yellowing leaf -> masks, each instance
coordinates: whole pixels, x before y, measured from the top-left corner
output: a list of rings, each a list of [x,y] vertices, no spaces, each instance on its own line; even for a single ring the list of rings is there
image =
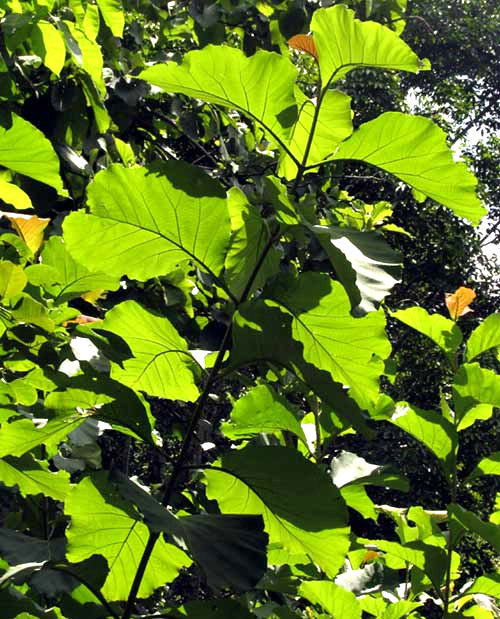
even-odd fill
[[[476,298],[476,294],[472,289],[465,287],[460,287],[453,293],[445,293],[445,302],[451,317],[455,322],[458,318],[468,313],[473,311],[468,305]]]
[[[298,34],[291,37],[288,41],[289,46],[299,51],[302,51],[307,53],[314,57],[317,62],[318,58],[318,54],[314,41],[313,37],[309,35]]]
[[[43,242],[43,232],[50,221],[50,219],[44,218],[38,218],[37,216],[31,215],[7,213],[4,212],[3,214],[10,222],[15,230],[33,253],[36,253],[40,248]]]

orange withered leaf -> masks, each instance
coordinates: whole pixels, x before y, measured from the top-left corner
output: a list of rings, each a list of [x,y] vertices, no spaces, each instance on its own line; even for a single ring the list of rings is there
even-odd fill
[[[40,248],[43,242],[44,231],[51,219],[39,218],[36,216],[17,213],[2,212],[1,215],[5,216],[11,223],[15,230],[33,253],[36,253]]]
[[[316,47],[312,35],[307,35],[299,34],[292,37],[288,40],[289,47],[290,46],[298,51],[302,51],[307,53],[314,57],[317,62],[318,60],[318,55]]]
[[[373,561],[381,556],[381,553],[373,550],[367,550],[363,560],[364,563],[368,563],[372,561]]]
[[[468,305],[476,298],[476,294],[472,289],[465,287],[460,287],[453,293],[445,293],[445,302],[451,317],[455,322],[458,318],[468,313],[473,311]]]

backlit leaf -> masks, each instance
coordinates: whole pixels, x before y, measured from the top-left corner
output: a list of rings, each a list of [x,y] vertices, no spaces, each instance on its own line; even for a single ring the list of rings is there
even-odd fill
[[[295,35],[288,40],[288,45],[296,50],[305,52],[309,54],[315,58],[315,60],[318,60],[317,52],[313,37],[310,35],[299,34]]]
[[[33,50],[42,60],[46,67],[50,69],[55,75],[59,76],[64,65],[66,54],[66,49],[64,39],[60,31],[48,21],[40,20],[35,24],[31,33],[31,41]]]
[[[500,475],[500,451],[498,451],[485,458],[482,459],[468,477],[467,479],[471,481],[483,475]]]
[[[105,22],[108,26],[115,37],[122,37],[125,20],[124,10],[123,9],[121,0],[96,0]]]
[[[392,30],[375,22],[357,20],[352,10],[343,5],[337,5],[332,7],[319,9],[314,12],[311,24],[311,28],[318,55],[320,71],[323,85],[343,79],[349,71],[358,67],[375,67],[388,70],[400,70],[415,72],[430,68],[428,61],[420,60],[407,44]]]
[[[446,353],[454,353],[458,348],[462,341],[462,334],[460,330],[454,322],[437,313],[431,315],[423,307],[412,307],[404,310],[400,310],[391,313],[391,316],[430,338],[434,342]]]
[[[468,305],[476,298],[476,294],[472,289],[465,287],[460,287],[453,293],[446,293],[445,298],[445,302],[452,320],[457,321],[462,316],[473,311]]]
[[[263,124],[268,133],[268,139],[274,139],[280,143],[287,142],[297,113],[294,91],[297,70],[289,60],[275,53],[260,50],[250,57],[246,57],[241,50],[225,46],[208,45],[201,50],[192,51],[185,54],[181,65],[172,62],[151,66],[137,76],[169,93],[178,93],[241,111],[251,118]]]
[[[25,287],[28,281],[25,273],[20,266],[8,261],[0,261],[0,298],[3,302],[7,302],[12,298],[20,294]]]
[[[204,471],[207,481],[207,496],[217,501],[222,513],[249,514],[262,514],[270,543],[282,548],[290,559],[295,555],[306,555],[330,576],[334,576],[341,566],[349,544],[346,509],[339,492],[324,473],[293,449],[282,447],[264,447],[248,446],[244,449],[228,453],[221,458],[220,463],[224,470],[219,471],[212,469]]]
[[[125,301],[108,312],[100,328],[115,333],[124,339],[130,348],[133,357],[124,361],[121,368],[118,364],[112,364],[111,377],[136,390],[141,390],[158,397],[188,401],[195,401],[199,394],[194,380],[198,367],[189,352],[186,343],[167,318],[148,311],[134,301]]]
[[[191,259],[203,270],[218,274],[222,268],[230,236],[230,224],[224,191],[221,185],[196,167],[177,161],[170,161],[147,168],[127,168],[115,164],[98,174],[88,191],[89,214],[81,212],[73,213],[63,223],[64,239],[68,250],[76,260],[91,271],[103,271],[112,276],[128,276],[142,281],[172,271],[182,260]]]
[[[485,419],[492,415],[493,407],[500,407],[500,377],[496,372],[483,368],[477,363],[462,365],[455,376],[453,384],[453,397],[455,408],[455,412],[459,420],[458,428],[462,430],[471,425],[477,419]],[[479,407],[476,405],[484,405]]]
[[[22,174],[46,184],[56,189],[59,194],[66,195],[59,172],[59,160],[52,146],[41,131],[33,125],[16,114],[12,114],[12,126],[7,129],[0,125],[0,164],[15,172]]]
[[[346,160],[351,159],[362,161],[385,170],[437,202],[449,208],[458,216],[466,218],[476,225],[486,212],[475,192],[477,182],[464,163],[453,161],[452,153],[446,143],[446,134],[429,119],[418,116],[411,116],[397,112],[386,112],[375,119],[361,125],[350,138],[341,144],[332,160]]]
[[[31,200],[28,194],[24,192],[21,188],[14,184],[6,181],[0,177],[0,200],[14,207],[14,208],[24,210],[33,208]]]
[[[51,472],[45,468],[28,454],[21,458],[16,458],[0,459],[0,477],[1,483],[8,487],[17,487],[20,493],[23,497],[40,494],[51,497],[57,500],[63,501],[70,489],[69,478],[69,474],[63,471]]]
[[[480,354],[492,348],[499,347],[500,345],[500,313],[499,313],[489,315],[472,333],[467,342],[466,357],[468,361],[472,361]]]
[[[107,560],[110,571],[102,589],[103,595],[109,600],[126,600],[141,557],[149,536],[148,528],[142,523],[139,515],[105,481],[104,475],[97,475],[93,478],[87,476],[71,491],[66,500],[65,511],[71,518],[71,525],[67,531],[68,549],[67,557],[69,561],[76,562],[82,561],[95,554],[100,554]],[[186,567],[192,562],[184,552],[160,538],[156,543],[138,592],[138,597],[143,598],[149,597],[154,590],[174,579],[182,567]]]
[[[298,593],[314,604],[317,604],[325,610],[332,619],[361,619],[361,606],[353,593],[330,581],[311,581],[307,582],[303,582],[299,588]]]

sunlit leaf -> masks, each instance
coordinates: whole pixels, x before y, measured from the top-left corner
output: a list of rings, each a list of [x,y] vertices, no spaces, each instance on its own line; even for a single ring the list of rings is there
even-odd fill
[[[33,208],[31,200],[28,194],[24,192],[21,188],[14,184],[6,181],[0,177],[0,200],[14,207],[14,208],[24,210]]]
[[[230,224],[224,191],[221,185],[198,168],[179,161],[170,161],[147,168],[127,168],[116,164],[99,173],[88,190],[90,213],[76,212],[66,218],[63,226],[65,242],[68,250],[76,260],[91,271],[103,271],[112,276],[120,277],[125,274],[141,281],[170,272],[183,260],[191,259],[203,270],[218,274],[222,268],[226,251],[230,238]]]
[[[262,514],[270,543],[282,547],[288,557],[306,554],[330,576],[335,576],[341,565],[349,544],[346,513],[343,501],[338,491],[325,474],[293,449],[282,447],[265,447],[247,446],[244,450],[229,452],[219,460],[223,470],[210,469],[205,471],[207,482],[207,495],[218,502],[222,513],[249,514]]]
[[[468,305],[476,298],[476,294],[472,289],[465,287],[460,287],[453,293],[446,293],[445,298],[445,302],[452,320],[457,321],[462,316],[473,311]]]
[[[229,422],[221,424],[221,430],[227,438],[238,439],[248,438],[261,433],[272,433],[285,431],[292,432],[305,444],[307,443],[303,430],[291,406],[286,399],[277,394],[269,385],[258,385],[236,401],[231,413]]]
[[[96,289],[115,290],[119,287],[119,277],[110,275],[101,270],[95,271],[90,271],[85,267],[75,261],[69,253],[61,237],[52,236],[45,245],[41,254],[41,263],[29,266],[26,270],[30,283],[40,286],[53,297],[58,305]]]
[[[42,466],[42,464],[33,459],[30,455],[26,455],[20,459],[14,458],[0,459],[0,477],[1,483],[8,487],[17,487],[22,496],[42,494],[53,498],[57,500],[63,501],[70,489],[69,478],[69,474],[63,471],[51,472]]]
[[[44,218],[40,218],[34,215],[29,215],[10,213],[4,213],[3,214],[11,223],[13,227],[29,248],[34,254],[39,250],[43,242],[44,234],[45,229],[50,222],[50,219]]]
[[[306,581],[301,584],[298,591],[299,595],[303,596],[312,603],[321,606],[328,614],[333,619],[361,619],[361,606],[353,593],[330,581]]]
[[[466,356],[467,360],[470,361],[474,360],[477,356],[486,351],[500,346],[500,312],[489,316],[474,330],[467,341]]]
[[[475,192],[477,182],[464,163],[453,161],[452,152],[447,145],[445,133],[429,119],[418,116],[412,116],[397,112],[386,112],[373,120],[361,125],[350,138],[341,144],[334,156],[333,160],[346,160],[351,159],[362,161],[385,170],[437,202],[451,209],[458,216],[466,218],[477,225],[486,212]]]
[[[122,365],[112,364],[111,377],[134,389],[144,391],[150,395],[171,399],[190,401],[196,400],[199,392],[195,382],[198,367],[189,352],[186,343],[167,318],[148,311],[134,301],[125,301],[108,312],[101,329],[112,331],[124,339],[130,348],[133,357],[124,361]]]
[[[467,479],[471,481],[483,475],[500,475],[500,451],[498,451],[481,460],[468,477]]]
[[[349,71],[358,67],[375,67],[388,70],[400,70],[415,72],[430,68],[428,60],[420,60],[407,44],[392,30],[375,22],[357,20],[352,10],[343,5],[338,5],[318,10],[314,12],[311,24],[314,42],[317,50],[320,70],[323,85],[343,79]]]
[[[494,407],[500,407],[500,377],[496,372],[483,368],[477,363],[462,365],[455,376],[453,384],[453,397],[455,408],[455,412],[459,420],[458,429],[462,430],[471,425],[477,419],[486,419],[492,415]]]
[[[25,273],[20,266],[8,261],[0,261],[0,299],[5,302],[20,294],[25,287],[28,281]]]
[[[65,504],[65,511],[71,518],[71,525],[67,531],[68,549],[67,557],[69,561],[76,562],[82,561],[95,554],[101,554],[107,561],[111,569],[101,591],[108,600],[125,600],[129,593],[135,573],[149,536],[148,528],[141,521],[139,514],[128,504],[106,483],[105,476],[101,474],[83,479],[68,495]],[[174,579],[182,567],[186,567],[192,562],[184,552],[160,538],[155,545],[138,592],[140,598],[149,597],[154,590]]]
[[[60,31],[53,25],[47,21],[40,20],[35,24],[31,33],[31,41],[33,50],[42,60],[46,67],[50,69],[55,75],[59,76],[64,65],[66,54],[66,49],[64,39]]]
[[[108,26],[115,37],[122,37],[125,20],[125,16],[121,0],[96,0],[105,22]]]
[[[137,76],[169,93],[178,93],[241,111],[254,120],[263,124],[268,134],[268,138],[287,144],[297,112],[294,89],[297,70],[289,60],[275,53],[260,50],[250,57],[246,57],[241,50],[225,46],[215,46],[209,45],[200,50],[192,51],[185,54],[181,65],[173,62],[151,66]]]
[[[423,307],[412,307],[404,310],[400,310],[391,313],[391,316],[430,338],[434,342],[446,353],[454,353],[458,348],[462,341],[462,333],[456,324],[452,321],[439,314],[429,314]]]
[[[56,189],[59,194],[66,195],[59,172],[59,160],[52,146],[41,131],[33,125],[16,114],[12,114],[12,125],[7,129],[0,125],[0,164],[15,172],[22,174],[46,184]]]
[[[318,103],[307,98],[300,90],[296,89],[296,96],[299,112],[297,120],[293,127],[289,142],[287,146],[298,162],[302,164],[307,148],[309,148],[306,165],[316,165],[332,156],[339,143],[349,137],[353,130],[352,121],[351,98],[343,92],[336,90],[327,90],[321,98],[320,110],[315,122],[315,128],[312,140],[309,140]],[[294,178],[298,170],[296,162],[288,154],[284,154],[280,164],[279,173],[290,180]]]

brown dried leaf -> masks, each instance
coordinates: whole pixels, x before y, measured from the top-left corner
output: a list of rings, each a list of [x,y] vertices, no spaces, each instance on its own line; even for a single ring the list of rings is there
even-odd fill
[[[309,54],[314,57],[317,62],[318,60],[318,55],[316,47],[312,35],[297,34],[299,35],[295,35],[288,40],[288,45],[297,50],[305,52]]]

